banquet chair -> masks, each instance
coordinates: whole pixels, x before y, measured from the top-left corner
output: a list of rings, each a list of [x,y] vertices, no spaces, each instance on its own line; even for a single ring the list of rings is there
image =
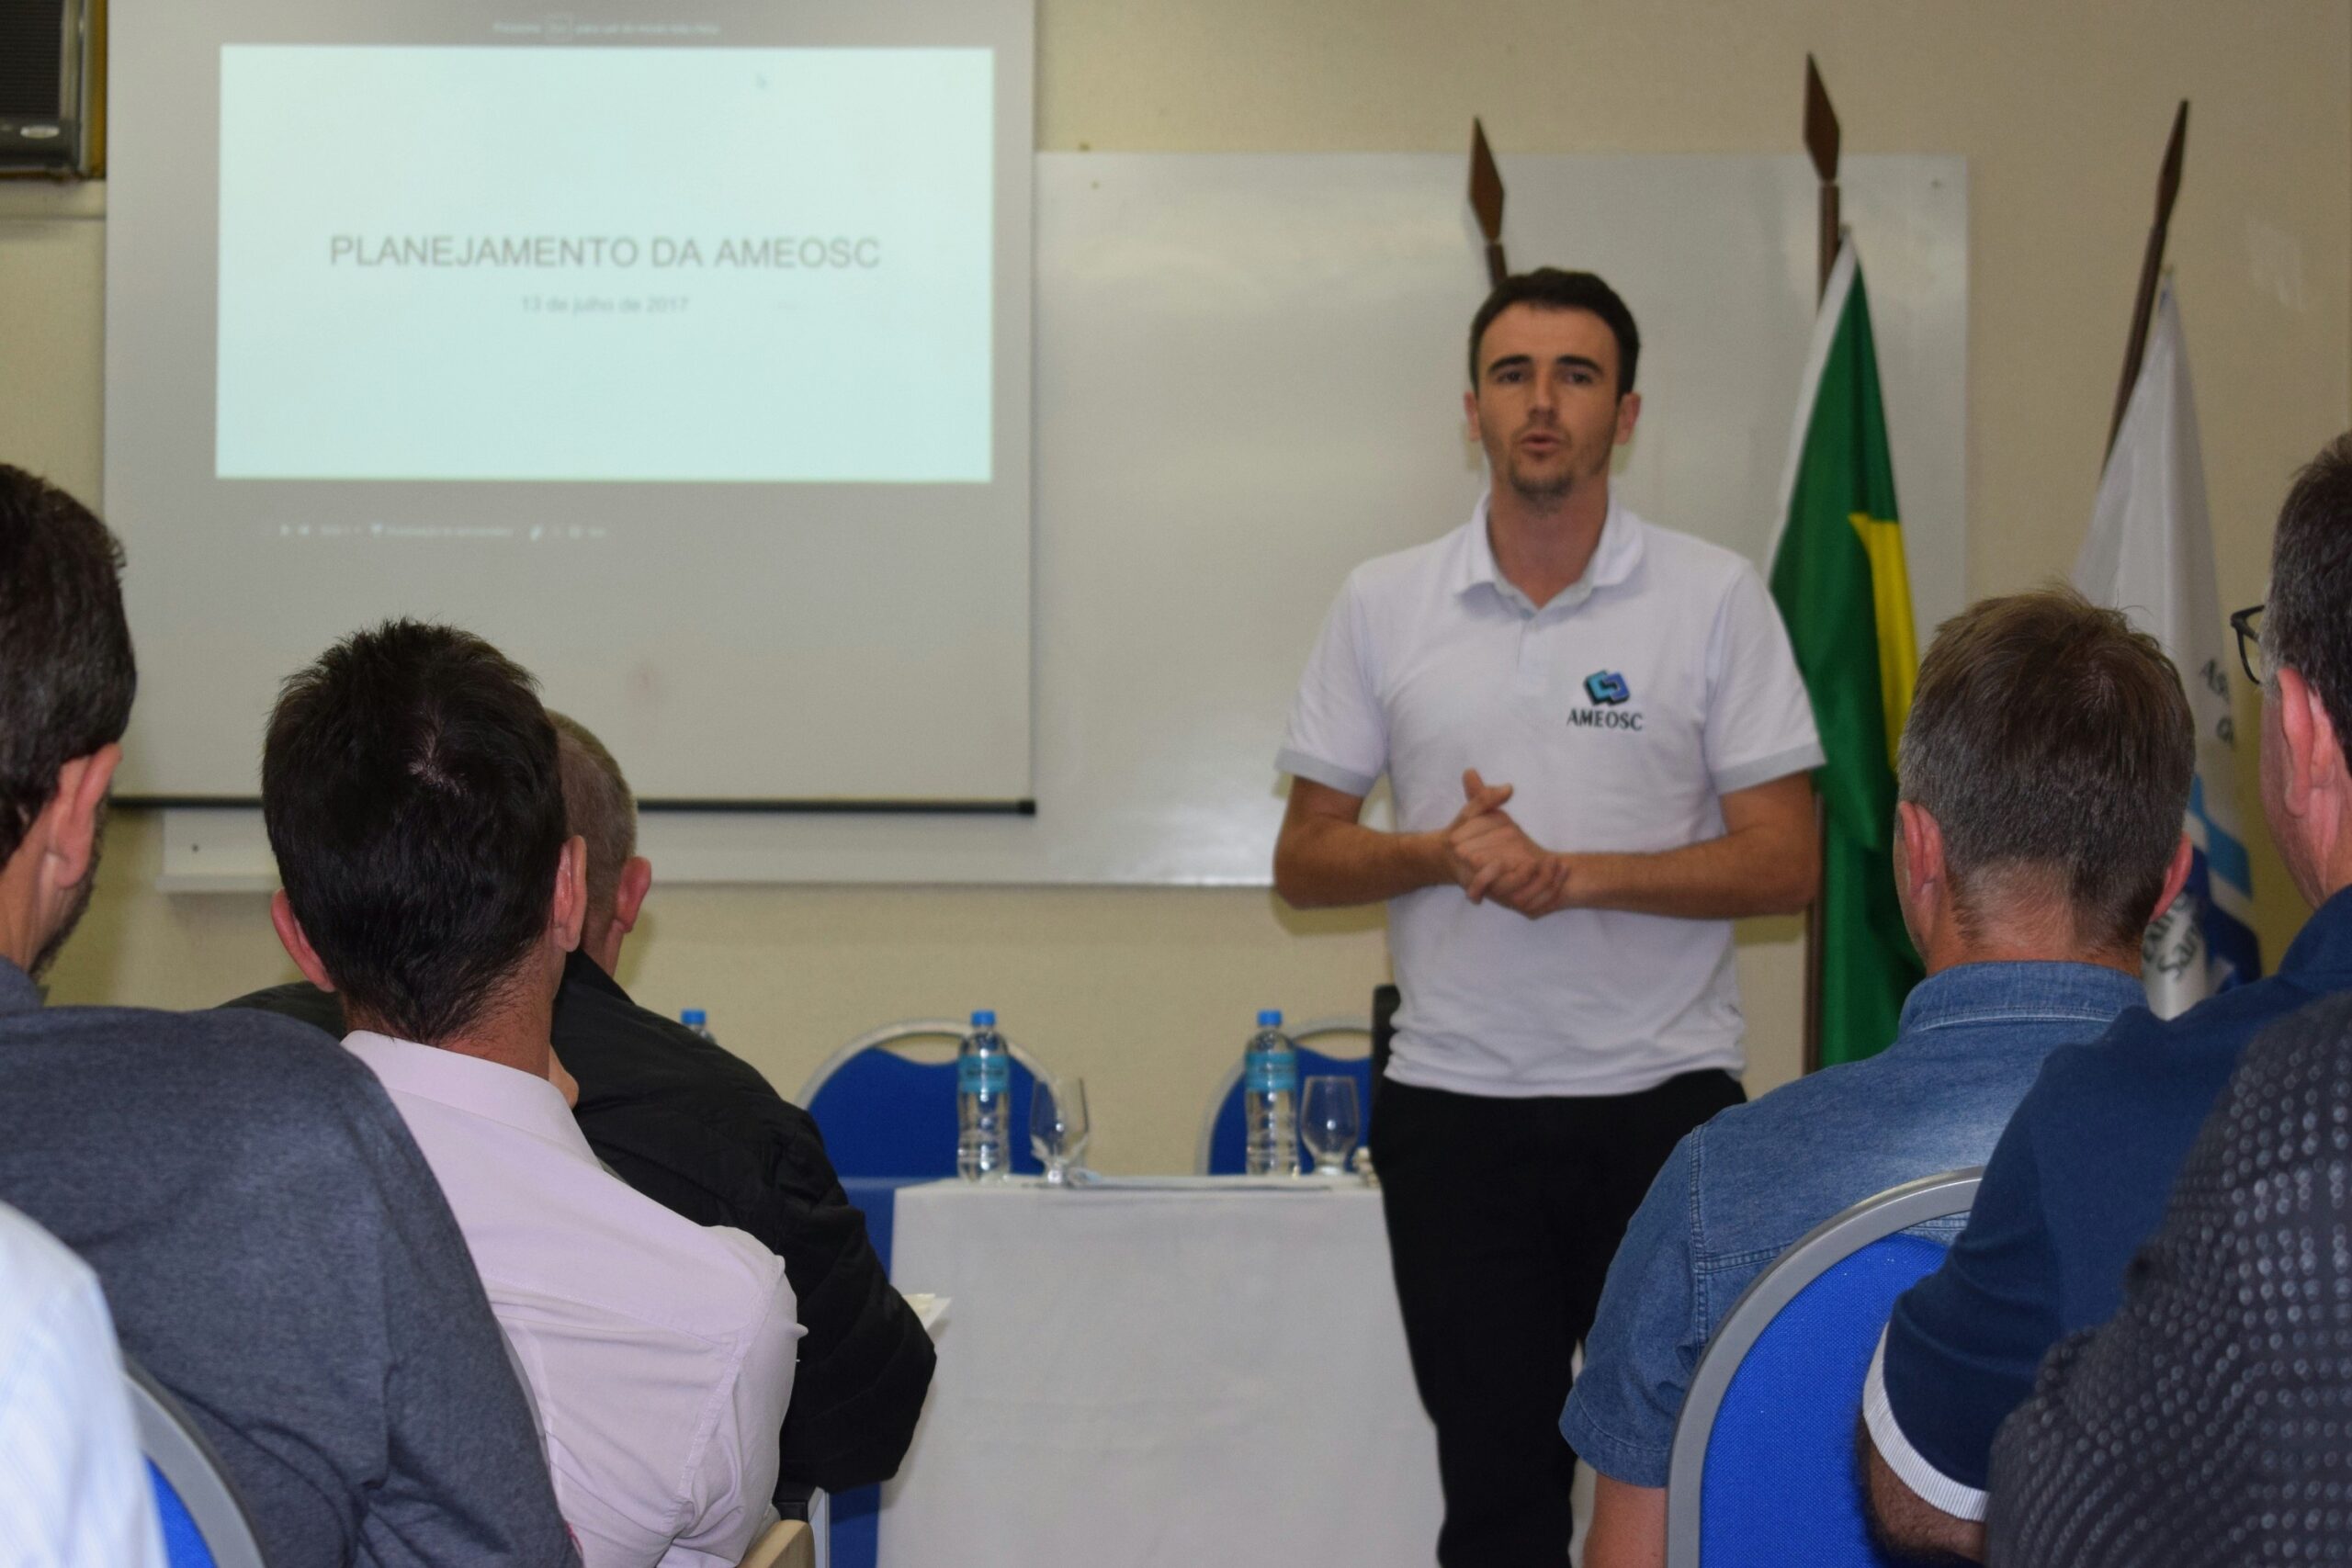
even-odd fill
[[[1223,1073],[1202,1122],[1196,1145],[1196,1173],[1205,1175],[1238,1175],[1245,1169],[1246,1144],[1241,1061],[1237,1057]],[[1370,1035],[1373,1025],[1362,1018],[1334,1017],[1307,1021],[1289,1032],[1298,1045],[1298,1071],[1301,1092],[1309,1076],[1336,1075],[1351,1077],[1356,1081],[1361,1136],[1368,1133],[1373,1076],[1371,1056],[1340,1057],[1308,1048],[1306,1042],[1351,1035]],[[1301,1151],[1302,1168],[1311,1168],[1311,1158]]]
[[[146,1458],[169,1568],[264,1568],[265,1562],[249,1514],[229,1481],[217,1452],[175,1398],[126,1355],[124,1368],[136,1435]]]
[[[831,1055],[802,1086],[797,1100],[817,1122],[836,1172],[844,1177],[949,1177],[956,1174],[956,1049],[967,1026],[949,1020],[929,1019],[887,1024],[857,1036]],[[1034,1084],[1051,1074],[1010,1038],[1009,1131],[1013,1172],[1036,1175],[1043,1169],[1029,1147],[1028,1119]]]
[[[757,1540],[740,1562],[738,1568],[815,1568],[814,1536],[807,1521],[785,1518],[774,1525]]]
[[[1724,1568],[1802,1562],[1821,1568],[1894,1563],[1872,1543],[1862,1513],[1853,1450],[1864,1377],[1896,1296],[1939,1264],[1947,1247],[1912,1228],[1968,1213],[1981,1172],[1973,1168],[1915,1179],[1860,1202],[1809,1232],[1747,1286],[1702,1352],[1677,1424],[1670,1454],[1667,1505],[1667,1568]]]

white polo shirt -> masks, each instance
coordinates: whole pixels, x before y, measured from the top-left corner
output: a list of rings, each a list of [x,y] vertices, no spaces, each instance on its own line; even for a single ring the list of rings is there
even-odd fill
[[[1755,568],[1737,553],[1645,523],[1613,500],[1586,576],[1540,610],[1498,571],[1482,499],[1469,524],[1433,542],[1368,562],[1352,572],[1326,620],[1295,703],[1278,764],[1285,772],[1361,796],[1387,774],[1403,831],[1442,829],[1462,807],[1464,769],[1516,790],[1505,808],[1533,840],[1553,851],[1657,852],[1722,835],[1721,795],[1820,765],[1824,754],[1784,626]],[[1391,953],[1404,999],[1386,1076],[1417,1087],[1498,1097],[1631,1094],[1692,1069],[1744,1066],[1730,922],[1572,908],[1533,921],[1447,884],[1409,892],[1389,903]]]

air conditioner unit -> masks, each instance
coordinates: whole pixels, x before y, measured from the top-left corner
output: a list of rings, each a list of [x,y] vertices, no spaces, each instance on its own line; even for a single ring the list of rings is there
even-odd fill
[[[0,0],[0,174],[46,174],[61,177],[91,176],[100,172],[103,160],[103,0]]]

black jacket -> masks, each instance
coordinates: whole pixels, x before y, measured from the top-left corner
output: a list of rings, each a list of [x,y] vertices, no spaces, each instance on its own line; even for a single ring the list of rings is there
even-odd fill
[[[868,1238],[863,1213],[849,1203],[809,1114],[784,1100],[755,1068],[676,1022],[639,1006],[593,961],[575,951],[567,963],[551,1034],[557,1054],[581,1088],[574,1117],[597,1156],[639,1191],[697,1224],[739,1227],[781,1258],[806,1331],[780,1442],[779,1500],[789,1502],[813,1484],[836,1493],[894,1475],[910,1442],[934,1368],[934,1349],[912,1310],[892,1286]],[[255,992],[229,1003],[291,1015],[339,1035],[344,1024],[335,997],[296,983]]]

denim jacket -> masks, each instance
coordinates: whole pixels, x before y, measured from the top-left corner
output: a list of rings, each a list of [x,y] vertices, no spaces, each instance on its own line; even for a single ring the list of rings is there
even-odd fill
[[[1586,1362],[1560,1420],[1564,1438],[1596,1470],[1629,1485],[1664,1487],[1676,1418],[1702,1348],[1743,1291],[1766,1266],[1814,1227],[1860,1200],[1912,1179],[1982,1164],[2051,1050],[2098,1037],[2119,1013],[2145,1000],[2138,978],[2109,968],[2074,963],[2022,962],[1966,964],[1928,976],[1907,998],[1895,1040],[1880,1055],[1812,1075],[1716,1117],[1684,1138],[1660,1170],[1618,1249],[1586,1348]],[[1957,1218],[1921,1229],[1948,1242],[1961,1226]]]

